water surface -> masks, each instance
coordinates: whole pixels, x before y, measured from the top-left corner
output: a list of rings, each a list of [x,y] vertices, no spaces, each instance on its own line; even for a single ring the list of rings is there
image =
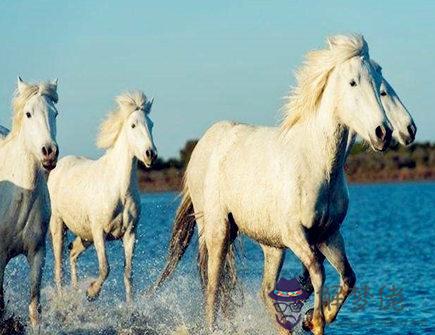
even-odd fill
[[[435,270],[435,183],[416,183],[364,185],[351,185],[350,190],[350,209],[342,228],[349,258],[358,278],[357,287],[352,297],[347,301],[335,323],[327,328],[327,334],[426,334],[435,333],[434,315],[435,307],[435,295],[433,289]],[[142,199],[142,215],[138,229],[138,238],[134,261],[134,285],[136,293],[135,305],[127,308],[123,302],[123,253],[121,241],[108,242],[108,256],[111,272],[99,298],[93,302],[87,302],[84,292],[88,283],[98,272],[95,250],[91,247],[78,261],[81,288],[78,292],[66,287],[63,297],[57,297],[53,287],[51,242],[48,238],[48,250],[43,282],[42,301],[43,322],[40,333],[47,334],[161,334],[203,334],[202,295],[196,270],[196,241],[192,244],[175,275],[154,299],[147,298],[144,291],[156,278],[163,264],[170,232],[171,224],[179,200],[174,193],[159,194],[143,194]],[[223,328],[218,334],[274,334],[272,326],[257,295],[261,279],[263,258],[259,246],[243,238],[243,255],[238,265],[244,291],[244,296],[232,322],[221,322]],[[24,257],[19,257],[9,263],[6,274],[5,285],[8,314],[14,314],[27,321],[28,281],[28,267]],[[290,279],[299,272],[300,265],[292,254],[288,252],[282,275]],[[332,289],[338,282],[338,276],[328,264],[326,270],[327,279],[326,286]],[[69,264],[65,263],[65,281],[69,283]]]

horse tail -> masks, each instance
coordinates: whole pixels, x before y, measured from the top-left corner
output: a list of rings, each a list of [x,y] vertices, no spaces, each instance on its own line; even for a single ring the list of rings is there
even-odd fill
[[[223,315],[227,318],[232,318],[234,313],[234,307],[241,305],[237,302],[243,301],[243,292],[241,286],[239,285],[236,266],[236,257],[238,251],[234,240],[229,246],[226,256],[223,270],[221,292],[221,298],[220,302],[222,310]]]
[[[169,252],[167,261],[164,269],[160,277],[154,286],[154,291],[162,285],[165,280],[171,276],[190,243],[196,223],[192,201],[186,183],[182,193],[182,200],[180,205],[177,210],[175,220],[173,225],[171,237],[169,245]]]
[[[200,230],[199,235],[199,243],[197,261],[198,269],[200,276],[201,285],[204,291],[207,286],[208,278],[208,250],[202,233]]]

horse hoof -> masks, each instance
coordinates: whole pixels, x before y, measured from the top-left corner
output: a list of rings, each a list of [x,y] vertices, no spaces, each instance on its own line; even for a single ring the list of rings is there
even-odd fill
[[[86,297],[89,302],[92,302],[96,300],[98,296],[98,294],[94,295],[91,295],[87,290],[86,295]]]
[[[306,311],[303,322],[302,321],[302,326],[303,330],[307,331],[311,331],[312,327],[312,321],[314,310],[313,308],[312,308],[307,311]]]
[[[96,300],[96,296],[90,296],[87,292],[86,297],[88,302],[92,302]]]

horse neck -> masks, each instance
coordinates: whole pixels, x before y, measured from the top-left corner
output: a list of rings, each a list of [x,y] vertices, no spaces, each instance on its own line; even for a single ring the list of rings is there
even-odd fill
[[[20,132],[6,141],[3,142],[0,151],[0,155],[5,158],[2,164],[2,172],[3,177],[7,177],[9,181],[22,188],[28,190],[32,190],[36,188],[39,182],[44,181],[44,173],[39,162],[32,153],[29,152],[24,143],[24,135]]]
[[[123,195],[130,193],[131,189],[137,187],[137,159],[130,150],[125,134],[122,132],[111,149],[107,151],[104,158],[107,162],[112,177],[111,181],[115,187],[119,188],[120,194]]]
[[[304,170],[320,182],[326,181],[333,182],[342,172],[347,154],[347,149],[351,147],[349,141],[353,139],[349,134],[349,129],[340,123],[336,115],[336,103],[331,91],[325,90],[322,100],[316,113],[301,120],[296,126],[295,134],[298,139],[299,149],[303,157]]]

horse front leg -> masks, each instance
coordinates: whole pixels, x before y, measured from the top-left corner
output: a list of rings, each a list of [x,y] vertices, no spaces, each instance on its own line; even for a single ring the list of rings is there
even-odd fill
[[[123,236],[124,254],[125,259],[124,264],[124,280],[126,296],[126,301],[129,305],[132,301],[132,260],[134,251],[135,241],[136,237],[134,232],[132,230],[128,230]]]
[[[307,292],[311,295],[313,293],[314,289],[312,285],[311,280],[308,269],[306,268],[304,264],[301,263],[301,272],[298,277],[298,281],[303,288]],[[317,255],[318,261],[322,263],[324,262],[325,257],[319,252]]]
[[[29,252],[27,256],[30,267],[30,281],[31,285],[30,290],[30,295],[29,314],[31,325],[32,327],[36,327],[40,321],[41,306],[40,305],[40,291],[42,275],[45,259],[45,246],[43,246],[35,251]]]
[[[322,305],[324,278],[324,268],[322,262],[319,261],[316,251],[309,243],[305,234],[304,228],[301,226],[293,227],[286,236],[284,241],[287,247],[293,251],[293,252],[307,269],[313,286],[315,296],[314,299],[314,309],[312,318],[309,327],[314,335],[324,335],[324,330],[325,322]]]
[[[62,220],[57,216],[54,213],[51,217],[49,226],[52,242],[53,251],[54,259],[54,274],[55,282],[58,292],[61,293],[62,277],[62,257],[64,234],[64,225]]]
[[[327,240],[319,245],[319,248],[322,253],[336,270],[340,276],[340,287],[334,299],[331,300],[327,306],[324,306],[325,321],[329,323],[333,322],[337,316],[340,309],[351,292],[356,282],[356,276],[347,258],[345,251],[345,247],[343,238],[340,232],[338,231]]]
[[[99,264],[99,276],[96,280],[92,282],[88,288],[86,294],[89,301],[94,300],[99,294],[101,290],[102,286],[104,282],[108,276],[110,270],[109,265],[107,261],[107,257],[105,247],[105,236],[103,230],[97,230],[93,232],[94,245],[96,250]]]
[[[260,295],[271,318],[276,326],[277,330],[280,335],[287,335],[292,333],[275,323],[275,309],[272,300],[269,296],[270,292],[275,289],[276,283],[282,268],[285,256],[285,250],[264,245],[260,244],[263,251],[264,259],[264,266],[262,284],[261,288]]]

